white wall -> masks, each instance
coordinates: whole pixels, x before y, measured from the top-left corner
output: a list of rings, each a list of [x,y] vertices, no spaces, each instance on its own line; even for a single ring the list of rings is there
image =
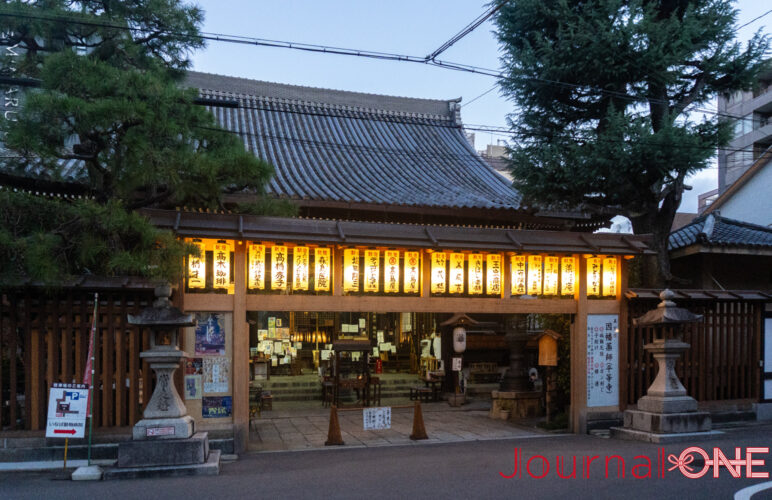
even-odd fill
[[[764,226],[772,226],[772,162],[766,164],[762,170],[757,173],[728,200],[719,209],[721,216]]]

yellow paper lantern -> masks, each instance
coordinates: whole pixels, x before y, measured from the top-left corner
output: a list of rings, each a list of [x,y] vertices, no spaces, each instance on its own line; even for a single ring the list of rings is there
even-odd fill
[[[557,256],[546,256],[544,259],[544,284],[543,295],[556,295],[558,292],[559,259]]]
[[[265,245],[251,244],[248,251],[248,288],[250,289],[265,290]]]
[[[365,262],[364,269],[364,292],[379,292],[380,258],[379,250],[365,250],[364,255]]]
[[[205,246],[203,242],[199,239],[195,239],[191,242],[199,249],[200,256],[198,257],[190,255],[188,259],[188,288],[205,288],[206,280],[206,269]]]
[[[404,276],[403,291],[406,293],[419,293],[420,273],[420,253],[408,251],[404,255]]]
[[[526,264],[527,260],[525,255],[515,255],[510,258],[511,270],[511,295],[523,295],[527,293],[526,278]]]
[[[449,293],[454,294],[462,294],[464,291],[464,272],[465,258],[463,253],[450,253],[450,260],[449,283]]]
[[[218,240],[214,246],[213,259],[213,287],[216,289],[227,289],[230,283],[230,247],[225,240]]]
[[[315,291],[330,291],[331,250],[328,248],[315,248]]]
[[[468,283],[468,293],[472,295],[479,295],[483,293],[483,280],[484,276],[483,271],[484,256],[481,254],[469,254]]]
[[[384,254],[384,262],[385,266],[384,275],[384,293],[398,293],[399,291],[400,266],[399,255],[399,251],[391,250],[387,250]]]
[[[344,292],[359,292],[360,273],[359,252],[358,249],[344,249]]]
[[[437,294],[442,294],[446,292],[446,280],[447,276],[446,272],[447,257],[444,252],[433,252],[431,258],[432,262],[431,277],[431,292]]]
[[[293,282],[292,286],[293,290],[308,291],[309,259],[310,251],[308,247],[302,247],[298,246],[293,249]]]
[[[596,257],[591,257],[586,260],[587,268],[587,296],[599,296],[601,292],[601,259]]]
[[[273,246],[271,250],[271,267],[272,271],[271,278],[271,290],[286,290],[288,283],[288,252],[286,246]]]
[[[500,295],[502,290],[501,279],[502,275],[501,256],[500,254],[487,254],[487,274],[486,293],[489,295]]]
[[[612,256],[603,259],[603,282],[602,284],[604,296],[616,296],[617,292],[617,258]]]
[[[575,278],[576,266],[574,257],[563,257],[561,260],[561,295],[575,295]]]
[[[528,255],[528,282],[527,286],[529,295],[542,295],[542,255]]]

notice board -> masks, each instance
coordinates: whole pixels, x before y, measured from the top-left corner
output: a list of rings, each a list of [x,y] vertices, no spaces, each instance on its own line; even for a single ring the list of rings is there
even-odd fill
[[[587,407],[615,406],[619,404],[619,320],[618,315],[607,315],[589,314],[587,320]]]

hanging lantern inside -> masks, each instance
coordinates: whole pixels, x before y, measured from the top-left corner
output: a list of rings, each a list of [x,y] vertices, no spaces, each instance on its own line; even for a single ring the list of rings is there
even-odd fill
[[[468,293],[471,295],[481,295],[483,291],[484,276],[483,271],[484,256],[481,254],[469,254],[468,261]]]
[[[573,296],[575,293],[575,274],[576,266],[574,257],[563,257],[561,260],[561,295],[569,295]]]
[[[308,247],[302,247],[298,246],[293,249],[293,282],[292,286],[293,290],[308,291],[309,259],[310,251]]]
[[[365,262],[364,269],[364,292],[379,292],[380,259],[379,250],[364,250],[364,257]]]
[[[587,296],[599,296],[601,292],[601,259],[596,257],[591,257],[586,260],[587,268]]]
[[[452,294],[462,294],[464,291],[464,265],[465,261],[464,254],[460,253],[450,253],[449,287],[448,291]]]
[[[617,292],[617,258],[612,256],[603,259],[603,282],[602,284],[604,296],[616,296]]]
[[[360,287],[359,285],[360,279],[359,249],[344,249],[344,292],[358,292]]]
[[[331,250],[328,248],[315,248],[315,283],[314,288],[317,292],[322,291],[326,292],[330,291]]]
[[[502,275],[501,262],[501,254],[487,254],[487,274],[486,293],[489,295],[500,295],[502,291],[501,280]]]
[[[385,266],[384,275],[384,293],[399,293],[399,280],[400,276],[399,265],[399,251],[387,250],[384,254],[384,262]]]
[[[403,288],[405,293],[419,293],[420,273],[420,256],[419,252],[413,252],[409,251],[404,253],[404,279]]]
[[[546,256],[544,259],[544,282],[543,295],[556,295],[558,292],[559,259],[557,256]]]
[[[199,239],[194,239],[191,243],[199,248],[199,257],[191,255],[188,258],[188,288],[205,288],[206,278],[206,269],[205,246],[203,242]]]
[[[249,246],[248,255],[248,289],[265,290],[265,246],[261,245],[253,244]]]
[[[431,276],[431,292],[435,294],[441,294],[446,293],[446,283],[447,273],[446,269],[447,259],[445,252],[433,252],[431,258],[432,263]]]
[[[214,270],[213,275],[213,287],[216,289],[228,289],[230,282],[230,247],[225,240],[218,240],[214,247],[213,258],[213,266]]]
[[[271,267],[272,271],[271,278],[271,290],[286,290],[288,282],[288,261],[287,263],[288,252],[286,246],[274,246],[271,250]]]
[[[542,295],[542,255],[528,255],[528,295]]]
[[[515,255],[510,258],[511,268],[511,295],[523,295],[527,293],[526,280],[526,256],[522,255]]]

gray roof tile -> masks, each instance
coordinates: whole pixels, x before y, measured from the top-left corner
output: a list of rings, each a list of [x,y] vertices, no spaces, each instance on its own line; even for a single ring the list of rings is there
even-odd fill
[[[765,248],[772,248],[772,229],[762,226],[723,217],[716,214],[709,214],[695,219],[692,223],[670,234],[669,239],[669,250],[674,250],[696,244],[720,246],[735,246]]]

